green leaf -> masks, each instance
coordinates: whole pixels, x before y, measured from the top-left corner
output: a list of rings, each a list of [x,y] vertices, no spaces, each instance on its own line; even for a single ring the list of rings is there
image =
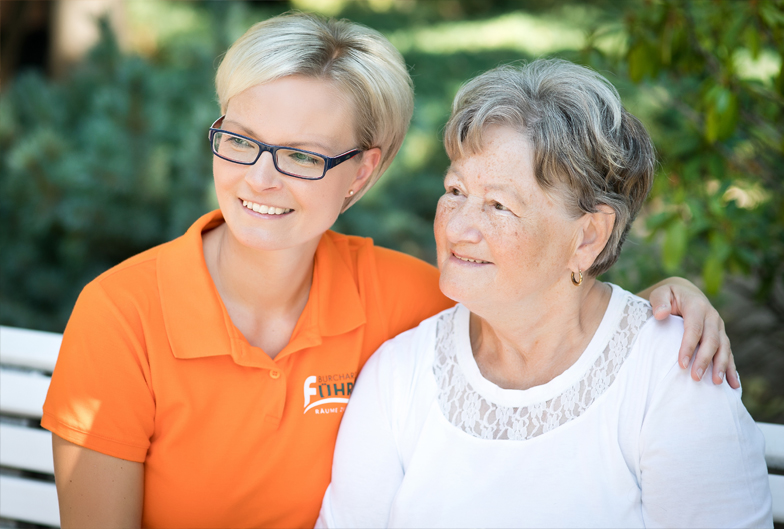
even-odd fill
[[[705,138],[711,143],[729,138],[734,132],[737,124],[739,111],[738,106],[737,95],[725,87],[715,85],[704,95],[704,102],[707,107],[705,119]]]
[[[639,83],[643,78],[646,72],[647,67],[646,64],[646,53],[644,43],[638,43],[629,50],[627,59],[629,67],[629,76],[634,83]]]
[[[666,224],[673,218],[673,213],[669,211],[665,211],[663,212],[657,213],[648,217],[646,222],[646,226],[648,230],[652,231],[656,231],[662,228]]]
[[[760,41],[758,29],[754,25],[750,25],[745,29],[744,36],[747,49],[748,48],[751,55],[754,60],[758,60],[760,49]]]
[[[667,228],[662,249],[662,263],[665,269],[669,273],[677,272],[685,254],[688,240],[685,224],[681,218],[676,218]]]
[[[654,47],[651,44],[641,41],[631,47],[628,53],[627,58],[629,69],[629,76],[634,83],[639,83],[646,76],[654,77],[657,75],[659,66],[659,55]]]
[[[705,290],[708,295],[716,295],[720,290],[723,282],[724,274],[724,262],[711,254],[704,264],[702,273],[705,284]]]
[[[711,255],[716,257],[718,261],[724,262],[729,256],[732,249],[725,234],[714,230],[710,235],[709,238],[711,250]]]

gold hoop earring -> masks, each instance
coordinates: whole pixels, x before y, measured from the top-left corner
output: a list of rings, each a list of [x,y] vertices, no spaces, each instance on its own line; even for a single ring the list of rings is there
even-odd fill
[[[579,280],[577,280],[576,281],[574,272],[571,273],[571,280],[574,286],[580,286],[583,281],[583,276],[581,271],[578,266],[578,270]]]

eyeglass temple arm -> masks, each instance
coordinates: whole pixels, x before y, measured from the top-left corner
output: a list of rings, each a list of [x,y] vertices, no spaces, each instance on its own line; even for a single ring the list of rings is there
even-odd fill
[[[208,130],[208,140],[211,141],[212,139],[212,130],[209,129],[218,129],[222,125],[224,118],[225,120],[225,115],[223,115],[216,120],[215,120]]]
[[[328,159],[328,165],[327,169],[330,169],[340,164],[356,155],[361,152],[359,149],[354,149],[337,157]]]

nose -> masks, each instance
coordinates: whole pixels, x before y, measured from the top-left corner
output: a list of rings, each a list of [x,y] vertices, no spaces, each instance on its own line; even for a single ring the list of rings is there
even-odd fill
[[[260,191],[281,188],[283,175],[276,170],[271,152],[263,152],[254,165],[248,167],[245,177],[246,181],[254,191]]]
[[[447,215],[445,228],[445,232],[448,238],[451,243],[477,243],[481,241],[482,237],[482,233],[479,224],[479,219],[481,211],[481,204],[475,204],[470,198],[460,204],[456,204],[444,213]]]

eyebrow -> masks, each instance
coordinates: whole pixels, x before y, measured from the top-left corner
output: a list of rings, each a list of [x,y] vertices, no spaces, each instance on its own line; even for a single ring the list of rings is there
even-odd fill
[[[294,142],[283,145],[273,144],[279,146],[289,147],[307,150],[313,150],[312,148],[308,149],[304,147],[315,147],[324,151],[325,152],[331,152],[335,150],[324,144],[312,141],[305,142]],[[222,126],[226,126],[228,124],[237,129],[243,134],[257,139],[259,135],[245,127],[240,123],[233,121],[224,119]],[[261,143],[267,143],[266,141]]]
[[[523,195],[522,195],[515,189],[509,186],[489,185],[485,185],[485,188],[490,191],[497,191],[506,194],[511,195],[511,197],[519,202],[524,204],[526,201]],[[455,169],[451,164],[445,172],[443,179],[446,180],[450,173],[454,175],[462,181],[463,177],[459,170]]]

